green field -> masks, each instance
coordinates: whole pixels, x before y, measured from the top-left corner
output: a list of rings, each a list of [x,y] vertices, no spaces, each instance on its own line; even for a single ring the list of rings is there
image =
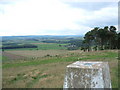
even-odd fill
[[[67,48],[63,46],[68,44],[60,44],[52,43],[48,44],[50,43],[44,44],[45,43],[41,44],[34,44],[37,45],[39,50],[51,50],[49,49],[54,50],[61,50],[59,49],[63,50],[61,49],[67,49]],[[60,45],[62,46],[59,46]]]
[[[32,43],[33,44],[39,47],[37,48],[24,48],[10,49],[5,49],[5,51],[9,51],[14,50],[12,51],[17,50],[64,50],[68,48],[64,46],[69,44],[64,44],[50,43]],[[31,42],[29,43],[31,44]],[[60,45],[62,46],[59,46]]]
[[[0,49],[3,49],[3,51],[19,50],[64,50],[68,49],[68,48],[71,44],[71,43],[75,44],[82,43],[83,37],[79,36],[22,36],[24,37],[20,36],[17,36],[13,37],[15,36],[7,37],[8,36],[1,38],[3,39],[2,42],[2,46],[0,46]],[[77,45],[76,47],[78,47]]]
[[[59,50],[47,50],[46,53],[41,50],[38,52],[35,51],[37,50],[34,50],[30,51],[30,56],[28,55],[24,55],[27,56],[29,56],[29,59],[31,55],[35,57],[39,57],[34,54],[42,52],[45,54],[38,58],[33,58],[29,60],[28,59],[14,60],[12,62],[8,60],[6,61],[8,62],[3,62],[3,87],[12,88],[25,88],[23,87],[30,88],[62,88],[64,79],[65,71],[67,65],[72,63],[76,61],[107,61],[109,62],[111,78],[112,82],[112,86],[113,88],[117,88],[118,86],[118,63],[117,56],[118,58],[117,50],[98,51],[94,52],[85,52],[78,50],[71,51]],[[18,52],[12,51],[6,51],[6,53],[17,55],[23,55],[19,53],[28,53],[29,51],[27,50],[26,50],[22,52],[21,51],[17,53]],[[47,53],[51,53],[51,55],[46,55]],[[42,54],[37,54],[40,55]],[[57,53],[58,51],[58,55]],[[13,72],[14,70],[14,74]],[[61,52],[63,53],[60,53]],[[5,57],[4,58],[5,60]]]

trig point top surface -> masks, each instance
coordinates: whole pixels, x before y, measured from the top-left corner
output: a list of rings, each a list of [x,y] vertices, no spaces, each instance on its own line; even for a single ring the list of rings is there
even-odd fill
[[[78,61],[76,62],[71,64],[66,67],[77,68],[88,68],[92,69],[103,68],[105,66],[103,65],[107,63],[108,62],[96,61]]]

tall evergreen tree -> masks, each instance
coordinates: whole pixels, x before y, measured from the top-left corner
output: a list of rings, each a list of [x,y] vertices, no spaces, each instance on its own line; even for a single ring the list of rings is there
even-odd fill
[[[116,29],[116,27],[112,26],[110,26],[110,28],[107,26],[106,26],[103,28],[95,27],[95,28],[85,34],[84,41],[83,40],[84,43],[83,44],[87,47],[88,51],[90,51],[92,46],[94,46],[96,49],[97,47],[101,50],[108,49],[115,49],[120,48],[120,46],[117,44],[120,44],[118,41],[119,39],[120,41],[120,33],[117,34]]]

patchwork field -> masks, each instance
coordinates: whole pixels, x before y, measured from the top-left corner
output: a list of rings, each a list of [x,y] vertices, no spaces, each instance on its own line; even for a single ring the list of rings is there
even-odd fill
[[[34,43],[32,44],[37,45],[39,50],[64,50],[68,48],[64,47],[64,45],[69,45],[67,44],[63,44],[51,43]],[[59,47],[59,45],[60,45],[60,46]]]
[[[19,50],[17,51],[22,50],[66,50],[67,49],[66,45],[70,44],[69,43],[65,44],[61,44],[53,43],[41,43],[35,42],[37,43],[28,42],[30,43],[26,43],[29,44],[36,45],[38,47],[36,48],[22,48],[10,49],[4,50],[7,51],[12,51],[17,50],[15,51]],[[22,42],[22,44],[23,44],[23,43]]]
[[[64,77],[65,73],[66,66],[76,61],[108,61],[109,63],[111,78],[112,82],[112,86],[113,88],[117,88],[118,86],[118,58],[117,60],[118,55],[118,51],[116,50],[97,51],[95,52],[85,52],[78,50],[69,51],[67,50],[17,50],[18,51],[14,50],[10,51],[4,51],[3,54],[3,76],[3,84],[2,82],[3,88],[44,88],[62,88],[63,86]],[[15,58],[10,58],[10,56],[13,57]],[[12,59],[14,60],[11,60]]]

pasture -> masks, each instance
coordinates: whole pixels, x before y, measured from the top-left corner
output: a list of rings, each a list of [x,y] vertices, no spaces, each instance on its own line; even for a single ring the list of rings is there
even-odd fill
[[[51,43],[35,43],[33,44],[38,46],[38,50],[64,50],[68,48],[64,47],[64,46],[69,44],[63,44]],[[60,45],[60,46],[59,47],[59,45]]]
[[[67,65],[72,63],[76,61],[108,61],[109,63],[111,78],[112,82],[112,86],[113,88],[117,88],[118,86],[118,58],[117,60],[118,55],[118,51],[116,50],[110,50],[98,51],[88,52],[84,52],[80,50],[75,50],[71,51],[65,50],[17,50],[13,50],[11,51],[5,51],[2,53],[7,53],[8,55],[4,56],[3,59],[3,80],[2,84],[3,88],[62,88],[63,86],[64,77],[65,71]],[[13,60],[10,60],[10,55],[14,55],[14,56]]]
[[[12,51],[17,50],[15,51],[19,50],[17,51],[22,50],[66,50],[67,48],[68,47],[64,47],[70,43],[65,44],[61,44],[53,43],[43,43],[35,42],[37,43],[29,42],[28,44],[36,45],[38,47],[36,48],[23,48],[9,49],[4,50],[7,51]]]

